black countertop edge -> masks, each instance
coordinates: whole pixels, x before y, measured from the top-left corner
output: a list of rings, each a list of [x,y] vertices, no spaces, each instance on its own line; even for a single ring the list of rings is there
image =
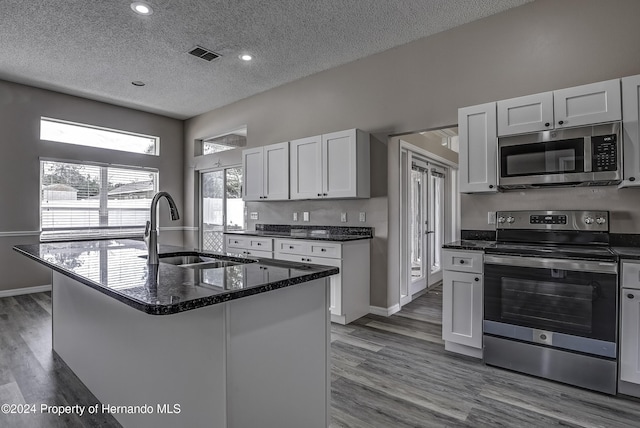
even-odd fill
[[[319,272],[315,272],[305,275],[273,282],[245,289],[235,290],[182,302],[174,304],[151,304],[139,301],[129,296],[124,295],[75,273],[39,258],[17,247],[13,247],[14,250],[60,273],[113,298],[133,308],[150,315],[169,315],[229,301],[299,284],[334,275],[339,273],[339,268],[329,268]],[[226,257],[230,259],[245,260],[232,257]]]
[[[295,239],[319,241],[323,241],[346,242],[351,241],[372,239],[374,237],[370,235],[339,235],[328,233],[330,234],[324,235],[294,234],[292,235],[288,232],[263,231],[257,230],[253,231],[249,230],[238,230],[236,231],[225,231],[224,234],[229,234],[270,238],[287,239]]]
[[[443,244],[442,248],[445,249],[464,250],[479,251],[483,251],[488,248],[494,247],[496,243],[495,241],[487,240],[463,240],[465,239],[444,244]]]

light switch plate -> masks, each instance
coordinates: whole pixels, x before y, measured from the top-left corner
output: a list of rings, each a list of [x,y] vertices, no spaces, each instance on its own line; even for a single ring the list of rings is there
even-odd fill
[[[298,221],[298,214],[299,213],[295,212],[293,214],[293,221]]]
[[[366,222],[366,212],[360,212],[359,215],[359,221],[362,222]]]
[[[303,220],[304,222],[308,222],[310,221],[309,218],[309,212],[303,212]]]
[[[346,212],[342,212],[341,215],[340,221],[343,222],[347,222],[347,214]]]
[[[259,216],[258,217],[258,212],[251,212],[250,215],[250,219],[253,220],[258,220]]]
[[[488,212],[487,219],[488,224],[496,224],[496,212]]]

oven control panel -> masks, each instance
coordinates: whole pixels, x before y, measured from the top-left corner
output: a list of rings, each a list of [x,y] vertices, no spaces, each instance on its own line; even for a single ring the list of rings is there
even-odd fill
[[[584,231],[609,232],[609,211],[588,211],[564,210],[562,211],[498,211],[496,214],[496,229],[543,230]]]

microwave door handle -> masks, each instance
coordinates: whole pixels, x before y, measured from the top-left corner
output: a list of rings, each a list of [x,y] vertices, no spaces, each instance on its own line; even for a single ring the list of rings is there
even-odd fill
[[[591,137],[589,136],[585,136],[583,145],[584,147],[584,172],[591,172],[593,171],[592,166],[592,146]]]

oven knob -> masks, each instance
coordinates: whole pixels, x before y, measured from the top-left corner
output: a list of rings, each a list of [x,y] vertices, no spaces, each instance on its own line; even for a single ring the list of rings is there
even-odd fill
[[[498,217],[497,221],[499,221],[497,222],[501,224],[505,223],[506,220],[505,217],[500,216],[501,217]]]
[[[590,224],[594,223],[594,219],[590,217],[586,217],[584,220],[584,221],[586,224]]]
[[[599,217],[596,219],[596,223],[598,224],[602,224],[606,223],[606,219],[603,217]]]
[[[508,217],[507,217],[506,221],[511,224],[512,223],[514,223],[515,219],[514,217],[510,216]]]

